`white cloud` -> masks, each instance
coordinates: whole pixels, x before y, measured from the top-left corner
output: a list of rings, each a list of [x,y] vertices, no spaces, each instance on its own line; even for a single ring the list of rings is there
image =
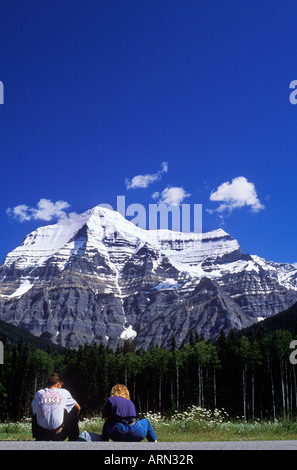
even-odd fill
[[[131,180],[127,179],[125,181],[127,189],[146,188],[151,184],[155,182],[160,180],[163,173],[166,173],[168,170],[168,166],[167,162],[162,162],[161,166],[161,170],[154,174],[138,175],[133,177]]]
[[[22,204],[17,206],[13,208],[8,208],[6,212],[10,216],[16,219],[21,222],[32,220],[37,220],[50,221],[53,219],[57,218],[59,219],[67,216],[64,210],[70,207],[69,203],[65,201],[61,201],[53,202],[47,199],[42,198],[37,204],[37,207],[35,208]]]
[[[232,182],[225,182],[220,185],[217,190],[211,193],[210,200],[216,202],[222,202],[215,211],[221,214],[225,212],[231,212],[237,208],[241,208],[245,206],[249,206],[253,212],[257,213],[266,207],[259,201],[255,187],[253,183],[249,182],[246,178],[241,176],[233,179]],[[213,212],[211,209],[209,212]]]
[[[21,205],[19,205],[12,209],[10,208],[9,207],[6,211],[6,213],[12,217],[17,219],[21,222],[26,221],[31,219],[31,215],[28,214],[29,207],[23,204]]]
[[[162,192],[161,197],[159,202],[164,203],[168,205],[175,205],[177,206],[181,204],[187,197],[191,196],[191,194],[187,193],[184,189],[183,187],[166,187]],[[152,197],[156,196],[157,193],[154,193]]]

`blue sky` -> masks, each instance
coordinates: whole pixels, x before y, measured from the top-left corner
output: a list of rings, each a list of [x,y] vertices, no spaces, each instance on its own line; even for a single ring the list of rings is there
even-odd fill
[[[0,153],[1,157],[0,214],[0,261],[38,226],[56,222],[61,215],[83,211],[101,203],[116,205],[117,196],[125,195],[127,204],[139,203],[145,206],[160,201],[203,205],[203,232],[221,227],[239,241],[243,251],[279,262],[297,262],[297,186],[296,181],[297,107],[290,102],[290,83],[297,78],[297,2],[269,0],[178,0],[49,0],[0,0],[0,79],[4,86],[4,104],[0,106]]]

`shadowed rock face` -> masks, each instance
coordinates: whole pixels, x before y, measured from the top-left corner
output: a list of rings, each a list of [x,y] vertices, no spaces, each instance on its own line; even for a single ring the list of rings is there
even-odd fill
[[[177,345],[188,340],[191,330],[208,338],[216,337],[222,329],[228,332],[231,328],[240,329],[289,307],[297,301],[297,268],[292,265],[269,262],[256,256],[243,255],[237,241],[221,229],[203,235],[161,231],[144,231],[126,220],[116,212],[96,207],[72,219],[66,219],[55,225],[41,227],[27,236],[18,248],[9,253],[0,269],[0,318],[61,345],[75,347],[86,342],[104,342],[113,347],[125,339],[131,338],[138,347],[148,348],[152,343],[169,346],[174,335]]]

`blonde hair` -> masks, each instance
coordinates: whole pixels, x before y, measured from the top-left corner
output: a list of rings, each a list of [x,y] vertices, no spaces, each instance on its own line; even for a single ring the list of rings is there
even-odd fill
[[[126,399],[130,400],[130,395],[129,391],[126,386],[121,384],[118,384],[113,387],[112,387],[110,395],[111,397],[114,396],[119,396]]]

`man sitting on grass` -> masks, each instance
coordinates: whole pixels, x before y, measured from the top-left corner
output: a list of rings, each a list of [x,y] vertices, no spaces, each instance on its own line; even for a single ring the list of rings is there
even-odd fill
[[[62,388],[63,384],[62,378],[59,374],[55,373],[49,378],[45,389],[42,389],[37,392],[32,402],[32,411],[33,415],[32,424],[32,431],[33,437],[38,441],[64,441],[67,437],[69,441],[77,441],[79,434],[78,419],[78,415],[81,409],[78,403],[74,400],[69,391]]]

